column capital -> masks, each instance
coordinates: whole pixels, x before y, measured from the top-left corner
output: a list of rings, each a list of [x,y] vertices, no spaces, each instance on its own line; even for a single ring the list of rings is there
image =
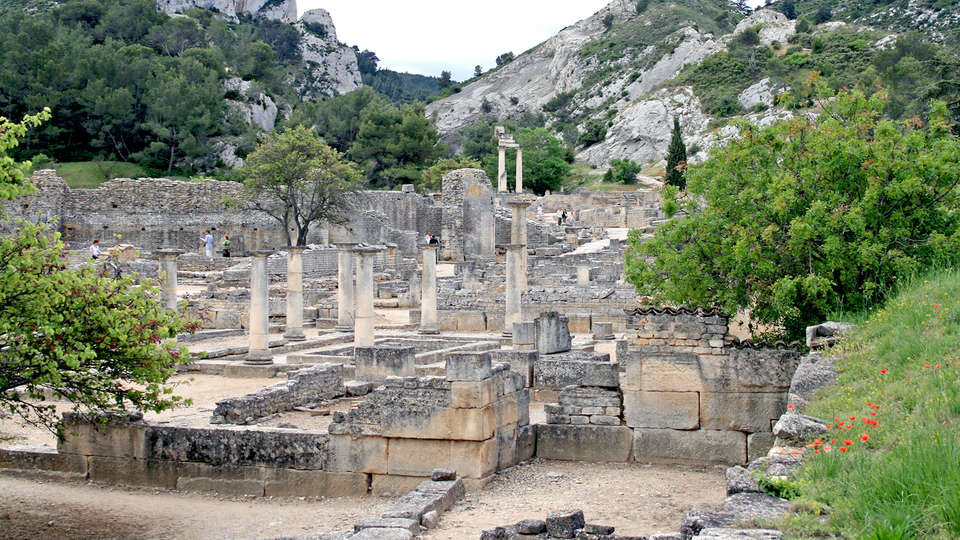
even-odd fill
[[[264,258],[268,257],[273,254],[274,254],[274,250],[256,250],[251,252],[254,257],[260,258]]]
[[[155,250],[155,254],[161,259],[174,259],[178,256],[183,254],[185,252],[179,249],[169,248]]]
[[[362,256],[372,256],[384,250],[386,248],[383,246],[361,246],[354,248],[354,252]]]
[[[354,242],[336,242],[332,244],[340,250],[345,251],[349,251],[355,248],[361,244]]]
[[[533,204],[533,200],[528,198],[518,198],[512,198],[508,200],[504,203],[509,206],[513,206],[521,208],[526,208]]]

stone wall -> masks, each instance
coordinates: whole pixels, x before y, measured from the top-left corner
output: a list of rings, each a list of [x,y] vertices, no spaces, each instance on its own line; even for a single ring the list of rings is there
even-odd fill
[[[442,195],[441,199],[442,213],[442,241],[440,259],[445,260],[460,261],[481,258],[489,258],[494,256],[496,233],[495,206],[495,198],[490,181],[481,169],[459,169],[446,174],[442,181]]]
[[[529,392],[524,388],[522,377],[510,371],[506,364],[492,365],[490,353],[452,353],[447,355],[445,377],[387,377],[384,386],[368,396],[365,402],[344,413],[335,413],[330,429],[331,440],[330,470],[373,474],[372,489],[375,494],[405,491],[431,474],[432,470],[439,467],[454,470],[469,483],[484,483],[495,471],[512,466],[533,454],[533,430],[529,423]]]
[[[261,418],[281,412],[293,410],[294,408],[328,400],[344,395],[343,366],[338,364],[325,364],[288,373],[288,380],[241,397],[227,399],[217,402],[211,423],[218,424],[250,424]]]

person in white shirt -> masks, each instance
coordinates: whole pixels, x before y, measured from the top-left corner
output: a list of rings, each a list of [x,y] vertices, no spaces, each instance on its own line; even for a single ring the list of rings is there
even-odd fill
[[[99,245],[99,240],[95,239],[91,245],[89,249],[91,256],[91,258],[95,260],[99,258],[101,254],[101,251]]]

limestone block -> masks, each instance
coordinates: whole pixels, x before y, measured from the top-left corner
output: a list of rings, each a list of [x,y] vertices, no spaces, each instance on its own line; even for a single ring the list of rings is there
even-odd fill
[[[591,333],[592,325],[592,318],[590,314],[577,314],[571,313],[567,315],[569,332],[575,334],[587,334]]]
[[[438,317],[437,322],[437,329],[441,331],[454,332],[458,330],[458,313],[453,311],[442,310],[437,312]]]
[[[583,426],[543,424],[537,426],[537,458],[595,462],[624,462],[630,460],[632,439],[631,429],[624,426],[605,426],[587,425]]]
[[[306,497],[330,497],[361,496],[367,493],[366,475],[361,473],[339,472],[331,472],[316,470],[299,470],[283,468],[279,469],[268,469],[264,487],[265,496]]]
[[[736,391],[763,392],[785,391],[790,387],[791,381],[801,361],[801,355],[796,351],[772,349],[762,349],[758,350],[747,348],[745,349],[733,349],[730,353],[730,364],[735,372],[734,380],[736,386],[730,390]]]
[[[567,317],[557,312],[545,312],[535,319],[536,335],[536,348],[541,355],[570,351],[572,343],[569,330]]]
[[[113,421],[103,424],[82,421],[80,422],[68,422],[65,426],[63,440],[58,441],[58,452],[65,454],[73,454],[94,456],[146,458],[146,426],[142,424],[119,421]]]
[[[19,447],[17,448],[0,448],[0,469],[9,469],[51,471],[85,477],[87,470],[87,462],[85,457],[81,455],[59,453],[51,450],[46,447]]]
[[[403,377],[416,376],[415,347],[410,347],[376,346],[378,347],[355,347],[355,353],[356,379],[375,382],[382,382],[386,377],[393,376]]]
[[[747,461],[749,462],[765,456],[773,446],[775,441],[775,436],[770,432],[761,432],[757,433],[752,433],[747,436]]]
[[[513,322],[512,343],[515,350],[525,350],[534,349],[536,345],[536,325],[532,322]]]
[[[511,467],[517,464],[518,460],[517,443],[517,427],[515,424],[510,426],[506,426],[502,428],[496,433],[496,437],[498,449],[498,460],[497,469],[500,470]]]
[[[468,312],[457,312],[457,330],[461,332],[482,332],[486,331],[486,318],[484,312],[474,311]]]
[[[623,372],[620,386],[625,390],[692,392],[702,391],[704,387],[699,357],[693,354],[648,354],[637,351],[631,351],[619,362]]]
[[[446,377],[448,381],[479,381],[490,378],[492,373],[491,358],[489,353],[483,352],[456,352],[454,353],[448,353],[446,359]]]
[[[516,393],[502,396],[493,406],[496,412],[494,419],[496,428],[509,425],[516,424],[519,422],[518,401]]]
[[[433,469],[439,467],[455,469],[460,477],[473,478],[482,478],[495,471],[498,458],[497,442],[494,437],[484,441],[466,441],[399,439],[390,439],[388,450],[388,473],[397,475],[429,477]]]
[[[486,379],[479,381],[456,381],[451,383],[451,406],[455,408],[482,408],[494,402],[495,398],[492,380]]]
[[[646,428],[665,428],[686,430],[697,429],[700,425],[700,411],[699,394],[695,392],[651,392],[631,390],[624,390],[623,395],[624,413],[626,424],[631,427]]]
[[[219,495],[236,496],[251,496],[260,497],[264,495],[264,484],[262,480],[236,480],[205,478],[204,477],[196,478],[182,476],[177,480],[176,489],[182,491],[213,492]]]
[[[525,426],[529,424],[530,416],[529,410],[530,408],[530,391],[527,389],[523,389],[516,392],[517,406],[517,423],[521,426]]]
[[[120,457],[109,457],[91,456],[88,461],[90,481],[133,486],[163,487],[170,489],[176,489],[178,477],[178,464],[172,461],[160,460],[144,460]]]
[[[593,335],[595,340],[612,340],[614,336],[613,331],[613,323],[609,322],[602,322],[596,321],[593,325]]]
[[[708,430],[683,431],[667,429],[634,428],[633,455],[634,461],[665,460],[700,462],[715,462],[731,464],[742,464],[746,462],[746,434],[741,432]]]
[[[523,383],[525,387],[531,387],[533,379],[533,370],[539,356],[536,350],[496,350],[490,352],[492,362],[501,363],[508,363],[512,372],[520,374],[523,378]],[[516,332],[513,336],[516,337]]]
[[[408,529],[402,528],[371,528],[359,531],[349,536],[349,540],[411,540],[415,537]]]
[[[356,437],[348,435],[330,435],[323,470],[338,472],[387,473],[387,439],[380,437]]]
[[[372,476],[371,489],[371,494],[378,497],[391,496],[401,496],[415,489],[419,484],[425,480],[425,477],[376,474]]]
[[[517,456],[518,462],[526,461],[531,459],[536,455],[537,427],[533,425],[518,426],[517,435]]]
[[[606,362],[552,360],[550,356],[540,355],[534,367],[534,386],[539,386],[553,388],[561,388],[571,385],[593,386],[615,388],[619,386],[620,375],[617,364]]]
[[[508,409],[504,405],[497,403],[480,409],[448,409],[444,411],[448,424],[449,438],[454,440],[473,441],[484,441],[494,436],[497,426],[501,425],[497,419],[503,414],[503,410]],[[417,438],[432,438],[427,435]],[[516,407],[514,402],[514,417]]]
[[[773,425],[787,409],[786,393],[723,393],[703,392],[701,396],[701,422],[704,429],[713,429],[752,432],[764,432],[771,431]]]

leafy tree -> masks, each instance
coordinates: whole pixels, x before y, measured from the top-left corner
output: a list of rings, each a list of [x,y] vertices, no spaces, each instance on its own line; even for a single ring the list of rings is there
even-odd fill
[[[449,87],[453,84],[452,75],[450,71],[445,70],[441,72],[439,80],[439,88],[442,89]]]
[[[619,182],[625,184],[632,184],[636,183],[636,177],[642,171],[642,166],[631,160],[615,159],[611,161],[610,167],[605,174],[604,179],[608,182]]]
[[[349,156],[363,168],[368,178],[375,186],[390,187],[406,183],[416,183],[421,177],[422,171],[444,153],[436,127],[426,116],[422,102],[400,108],[389,106],[365,111],[355,142],[350,147]]]
[[[795,20],[797,17],[796,8],[794,0],[784,0],[779,6],[782,13],[790,20]]]
[[[374,89],[367,87],[362,87],[349,93],[329,98],[321,102],[307,103],[301,104],[295,111],[290,121],[291,125],[300,125],[315,128],[318,135],[322,137],[324,142],[342,153],[346,153],[357,138],[361,124],[369,113],[390,106]]]
[[[577,144],[582,146],[587,147],[604,140],[606,136],[607,130],[606,121],[602,119],[598,119],[594,118],[587,121],[584,126],[584,131],[580,133],[577,140]]]
[[[821,24],[830,21],[832,17],[832,13],[831,9],[827,6],[821,6],[816,12],[814,16],[814,23]]]
[[[367,50],[360,52],[356,46],[353,47],[357,52],[358,67],[362,75],[371,75],[377,72],[379,59],[374,52]]]
[[[647,9],[649,4],[649,0],[637,0],[635,7],[636,9],[636,13],[639,14],[643,13]]]
[[[609,31],[612,27],[615,20],[613,13],[607,13],[604,17],[602,21],[603,25],[604,25],[605,29]]]
[[[722,148],[713,148],[709,159],[688,171],[689,198],[680,200],[689,215],[660,226],[652,240],[643,244],[634,232],[626,261],[628,279],[643,294],[651,294],[665,302],[701,306],[717,306],[730,313],[749,309],[754,323],[776,327],[784,337],[801,338],[806,325],[822,322],[827,315],[840,310],[857,311],[877,304],[898,281],[937,264],[955,264],[960,254],[960,216],[958,212],[960,175],[960,141],[951,132],[944,103],[933,103],[926,125],[916,118],[901,124],[882,118],[886,95],[881,91],[868,98],[858,90],[823,101],[817,118],[800,117],[762,129],[741,122],[741,137]]]
[[[807,33],[811,30],[811,25],[807,18],[802,17],[797,20],[796,27],[796,31],[799,33]]]
[[[523,149],[523,177],[524,189],[541,194],[547,190],[556,191],[569,177],[573,155],[571,151],[564,147],[563,143],[545,128],[523,128],[515,131],[515,139]],[[495,144],[494,151],[483,155],[484,169],[493,184],[496,180],[498,158]],[[508,152],[507,171],[514,171],[516,166],[516,160],[514,152]],[[513,178],[510,174],[512,187]]]
[[[482,67],[480,65],[476,65],[474,71],[474,76],[476,77],[480,77],[483,73]]]
[[[674,117],[674,125],[670,144],[668,150],[665,182],[682,190],[686,187],[685,172],[687,165],[686,145],[683,141],[678,117]]]
[[[204,36],[201,28],[193,18],[180,17],[170,19],[161,25],[155,27],[149,32],[148,41],[163,53],[172,57],[181,56],[186,49],[197,47],[203,44]]]
[[[420,192],[438,192],[442,187],[442,178],[448,173],[454,170],[466,168],[481,168],[481,162],[475,159],[463,156],[455,158],[444,158],[439,160],[432,166],[424,171],[422,175],[422,181],[418,183],[417,187]]]
[[[138,282],[135,275],[113,278],[91,265],[68,270],[60,237],[44,225],[20,221],[14,234],[0,238],[0,406],[36,425],[58,431],[56,406],[42,402],[48,392],[73,404],[74,410],[89,409],[122,412],[128,407],[156,411],[167,410],[183,400],[172,395],[172,387],[165,385],[178,363],[189,362],[192,356],[172,339],[180,332],[197,330],[197,322],[185,320],[158,301],[160,290],[150,281]],[[16,124],[0,118],[0,195],[7,200],[33,189],[23,181],[27,163],[17,165],[7,154],[24,136],[27,128],[51,117],[49,110]]]
[[[360,179],[360,173],[353,164],[345,160],[341,153],[323,143],[311,129],[299,126],[282,133],[274,132],[248,156],[240,175],[244,181],[246,198],[252,208],[275,219],[287,230],[297,229],[297,245],[306,245],[310,227],[321,222],[336,224],[345,223],[356,207],[357,189]]]
[[[497,66],[500,66],[510,62],[514,59],[514,52],[508,52],[503,54],[502,54],[496,58],[495,62]]]

